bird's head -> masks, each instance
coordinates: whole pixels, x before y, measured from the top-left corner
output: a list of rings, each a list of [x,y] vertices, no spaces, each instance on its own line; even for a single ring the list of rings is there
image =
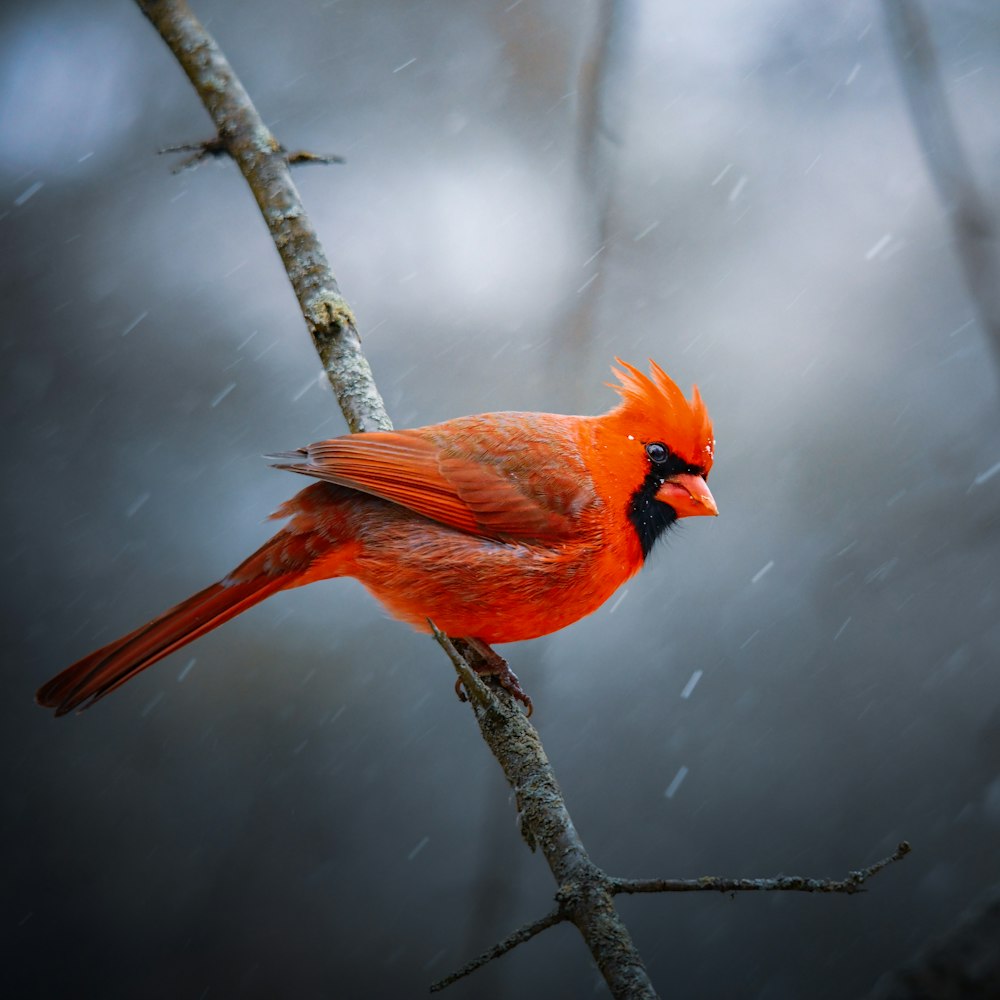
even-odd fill
[[[660,367],[650,360],[650,376],[617,358],[620,368],[612,368],[619,384],[609,383],[622,397],[620,405],[600,419],[598,437],[602,453],[602,475],[614,496],[627,495],[627,514],[637,532],[644,557],[664,530],[680,517],[719,514],[706,481],[714,460],[714,441],[712,424],[696,386],[689,401]]]

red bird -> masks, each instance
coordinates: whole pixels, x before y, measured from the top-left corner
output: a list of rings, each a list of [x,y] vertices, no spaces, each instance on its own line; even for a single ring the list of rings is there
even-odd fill
[[[489,644],[529,639],[556,631],[594,611],[640,568],[658,538],[680,517],[718,514],[706,480],[713,461],[713,429],[696,387],[689,402],[672,380],[652,361],[650,377],[619,360],[619,405],[602,416],[569,416],[543,413],[503,412],[464,417],[412,430],[364,433],[322,441],[278,457],[277,467],[320,479],[283,505],[273,517],[290,519],[287,525],[226,577],[125,636],[87,655],[41,687],[35,699],[60,715],[92,704],[149,666],[278,591],[333,577],[354,576],[396,617],[427,633],[429,617],[443,633]]]

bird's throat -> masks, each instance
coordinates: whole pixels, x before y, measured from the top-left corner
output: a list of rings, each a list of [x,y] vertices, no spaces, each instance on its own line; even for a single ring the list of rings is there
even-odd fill
[[[671,506],[656,499],[655,495],[662,482],[662,477],[657,474],[655,470],[652,470],[638,490],[632,495],[628,510],[628,517],[638,539],[645,560],[658,539],[677,521],[677,514]]]

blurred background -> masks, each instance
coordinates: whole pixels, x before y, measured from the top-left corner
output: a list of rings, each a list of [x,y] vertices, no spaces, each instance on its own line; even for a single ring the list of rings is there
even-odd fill
[[[679,997],[859,997],[979,904],[1000,879],[1000,401],[996,362],[961,277],[950,225],[917,143],[878,2],[624,3],[602,29],[599,6],[554,0],[195,2],[271,127],[288,148],[343,154],[345,166],[297,168],[296,180],[358,321],[377,379],[398,427],[490,409],[607,410],[609,361],[654,358],[683,385],[700,384],[719,440],[712,485],[722,516],[681,524],[627,588],[595,615],[547,639],[503,648],[536,702],[536,721],[581,834],[597,863],[622,876],[845,875],[911,840],[915,852],[857,896],[663,896],[622,899],[620,908],[661,990]],[[273,532],[263,518],[302,485],[260,457],[346,431],[256,207],[236,168],[224,161],[174,175],[158,147],[211,137],[209,119],[166,47],[132,3],[6,3],[0,18],[0,235],[3,361],[0,406],[10,460],[4,478],[3,975],[10,997],[411,997],[550,905],[554,887],[544,862],[521,844],[505,780],[452,691],[453,671],[433,642],[388,619],[354,581],[334,581],[278,596],[154,668],[83,716],[55,721],[32,704],[33,690],[57,670],[224,574]],[[928,10],[945,89],[987,203],[1000,202],[1000,14],[991,0],[960,0]],[[604,989],[575,930],[560,926],[449,990],[452,997],[583,997]]]

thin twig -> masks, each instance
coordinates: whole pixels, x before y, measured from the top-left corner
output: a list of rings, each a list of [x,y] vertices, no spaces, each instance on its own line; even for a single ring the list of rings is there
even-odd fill
[[[793,891],[813,893],[834,893],[853,894],[864,891],[863,884],[887,866],[904,858],[911,850],[910,844],[904,840],[893,854],[863,869],[851,872],[842,880],[809,878],[798,876],[780,876],[759,878],[724,878],[709,876],[696,879],[612,879],[612,894],[705,891],[728,893],[755,891]]]
[[[452,639],[438,629],[432,620],[428,619],[434,638],[443,649],[451,660],[463,689],[468,700],[473,700],[480,706],[484,708],[489,707],[495,698],[493,692],[478,672],[474,670],[466,658],[460,653]]]
[[[464,966],[431,985],[430,992],[439,992],[497,958],[512,950],[519,945],[525,943],[549,928],[568,919],[561,909],[556,908],[542,918],[523,926]]]
[[[333,164],[343,164],[346,162],[344,157],[334,154],[316,154],[306,150],[299,150],[290,152],[283,150],[284,156],[290,166],[309,164],[318,164],[322,165]]]

